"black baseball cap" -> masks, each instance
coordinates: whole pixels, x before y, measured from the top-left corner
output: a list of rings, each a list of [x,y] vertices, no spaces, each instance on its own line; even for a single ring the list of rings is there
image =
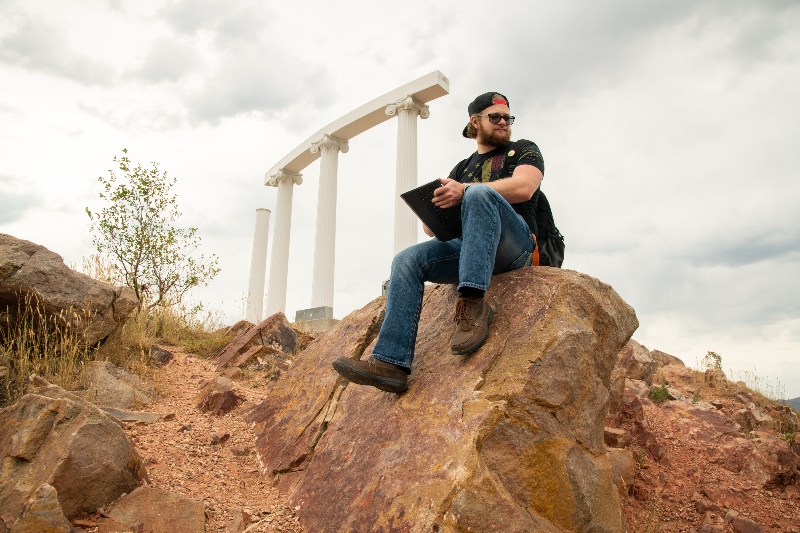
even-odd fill
[[[468,114],[470,117],[493,105],[502,104],[511,108],[507,97],[495,91],[491,91],[483,94],[475,98],[468,106]],[[466,138],[469,138],[467,132],[467,126],[465,126],[461,134]]]

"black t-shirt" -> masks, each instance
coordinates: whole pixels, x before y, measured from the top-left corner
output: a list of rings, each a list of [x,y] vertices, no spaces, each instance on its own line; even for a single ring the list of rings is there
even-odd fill
[[[483,154],[473,153],[470,157],[455,166],[448,177],[463,183],[485,183],[509,177],[501,174],[505,166],[507,157],[515,155],[511,152],[510,144]],[[523,165],[531,165],[537,168],[544,174],[544,163],[542,155],[537,145],[530,141],[526,141],[520,145],[516,146],[517,156],[516,166]],[[532,198],[524,202],[511,204],[515,211],[521,215],[528,225],[532,233],[538,235],[535,212],[540,192],[538,188]],[[459,174],[459,168],[463,168]],[[509,169],[512,174],[513,169]]]

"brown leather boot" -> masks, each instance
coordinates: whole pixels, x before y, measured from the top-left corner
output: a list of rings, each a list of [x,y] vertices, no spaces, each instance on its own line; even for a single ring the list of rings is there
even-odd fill
[[[402,367],[370,357],[366,360],[357,360],[345,357],[339,357],[332,364],[333,368],[343,377],[352,383],[372,386],[384,391],[398,393],[407,391],[407,374]]]
[[[451,354],[466,355],[473,353],[480,347],[488,336],[488,328],[493,315],[493,309],[485,302],[483,297],[476,297],[470,298],[460,297],[457,303],[454,320],[457,324],[451,343]]]

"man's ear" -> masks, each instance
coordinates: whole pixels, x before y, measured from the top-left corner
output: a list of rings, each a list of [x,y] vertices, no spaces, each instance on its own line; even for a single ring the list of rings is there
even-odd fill
[[[476,115],[472,115],[470,118],[470,125],[471,123],[473,127],[477,129],[478,125],[479,118],[481,118]]]

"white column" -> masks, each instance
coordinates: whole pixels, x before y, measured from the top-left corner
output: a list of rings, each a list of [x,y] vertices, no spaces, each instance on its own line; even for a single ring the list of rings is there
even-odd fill
[[[248,288],[246,320],[255,323],[261,322],[263,306],[268,239],[270,211],[259,207],[256,211],[256,218],[253,247],[251,257],[250,276]]]
[[[267,185],[278,187],[275,228],[273,234],[273,242],[267,298],[266,317],[278,312],[285,313],[287,284],[292,204],[293,184],[302,184],[302,175],[282,169],[268,178]]]
[[[398,115],[398,128],[396,174],[394,232],[394,255],[417,242],[417,218],[400,197],[400,194],[417,187],[417,115],[426,120],[430,114],[428,106],[417,101],[409,95],[387,106],[385,110],[387,115]]]
[[[335,249],[338,154],[341,150],[344,154],[350,149],[347,141],[325,134],[321,140],[312,144],[311,153],[321,152],[321,164],[317,211],[314,263],[311,307],[333,307]]]

